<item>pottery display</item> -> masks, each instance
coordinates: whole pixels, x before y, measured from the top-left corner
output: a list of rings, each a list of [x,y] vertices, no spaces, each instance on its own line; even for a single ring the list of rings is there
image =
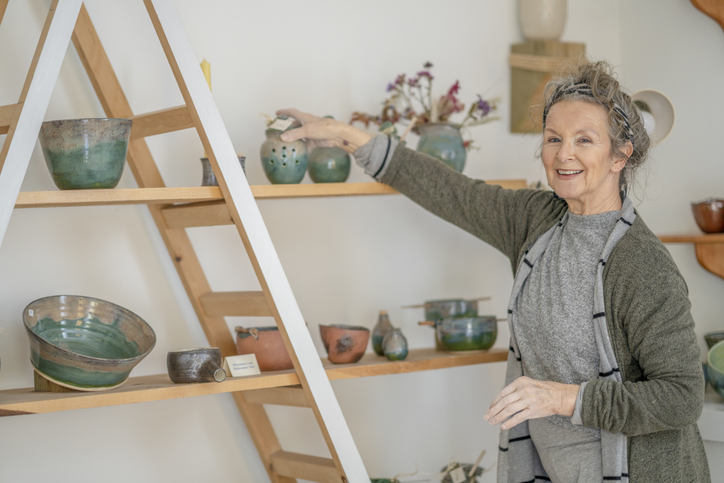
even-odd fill
[[[518,11],[520,24],[524,37],[528,40],[549,40],[554,41],[559,39],[563,32],[565,26],[567,13],[566,0],[519,0]]]
[[[351,159],[348,153],[344,149],[337,147],[314,147],[308,154],[308,172],[313,182],[318,183],[334,183],[345,182],[350,174],[351,164]]]
[[[425,321],[418,324],[423,325],[427,325],[435,329],[438,322],[446,317],[474,317],[478,315],[478,300],[452,299],[442,299],[438,300],[426,301],[423,306],[425,313]],[[440,344],[434,330],[433,335],[435,342],[435,346],[437,350],[445,350]]]
[[[260,371],[271,371],[293,369],[293,363],[287,350],[278,327],[274,326],[270,327],[265,327],[245,328],[237,326],[234,331],[237,333],[237,350],[238,354],[255,354]]]
[[[719,233],[724,232],[724,200],[720,199],[710,198],[703,201],[691,204],[695,220],[700,229],[706,233]]]
[[[405,337],[399,328],[392,328],[385,336],[383,340],[383,346],[384,354],[390,361],[402,361],[408,356],[408,345]]]
[[[29,339],[31,364],[41,376],[61,386],[82,391],[94,391],[114,388],[126,381],[131,371],[154,348],[156,336],[152,328],[140,317],[127,309],[106,301],[89,297],[63,295],[42,298],[28,304],[23,313],[23,321]]]
[[[191,349],[167,352],[167,368],[169,376],[172,382],[179,383],[220,382],[224,381],[226,377],[226,372],[222,367],[222,356],[220,348],[199,348],[195,349]]]
[[[724,340],[724,331],[717,331],[715,332],[709,332],[704,334],[703,336],[709,350],[717,343],[722,340]]]
[[[359,361],[363,356],[366,350],[370,336],[370,330],[365,327],[340,324],[333,325],[319,325],[320,333],[322,341],[327,352],[329,361],[333,363],[354,363]]]
[[[479,316],[475,317],[446,317],[439,321],[436,326],[436,333],[437,339],[443,349],[449,351],[459,351],[486,350],[492,347],[497,337],[497,320],[495,316]]]
[[[707,367],[705,375],[709,383],[720,396],[724,398],[724,340],[715,344],[708,353],[707,358]]]
[[[383,344],[383,340],[385,336],[393,327],[389,319],[387,311],[380,311],[377,323],[373,329],[372,334],[372,346],[375,353],[381,356],[384,356]]]
[[[108,189],[116,187],[120,180],[124,167],[132,121],[128,119],[100,119],[77,119],[49,121],[43,123],[40,130],[39,139],[45,160],[55,185],[62,190],[85,189]]]
[[[281,140],[281,136],[282,132],[274,129],[266,129],[266,139],[261,147],[261,159],[264,171],[267,177],[272,184],[295,184],[301,182],[306,172],[308,161],[307,150],[305,142],[301,140],[294,141],[288,143]]]
[[[466,160],[466,152],[459,126],[451,123],[425,123],[417,126],[420,137],[417,147],[417,151],[430,155],[440,160],[460,173],[464,168]]]
[[[208,158],[204,157],[205,158],[200,158],[202,165],[202,182],[201,186],[218,186],[218,181],[216,177],[210,162]],[[245,164],[245,156],[238,156],[239,161],[243,171],[246,175]]]

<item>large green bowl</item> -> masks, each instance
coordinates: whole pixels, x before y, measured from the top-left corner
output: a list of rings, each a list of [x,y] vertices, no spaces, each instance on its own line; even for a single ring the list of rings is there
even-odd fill
[[[715,344],[709,351],[707,357],[707,363],[706,378],[710,384],[720,396],[724,397],[724,340]]]
[[[77,119],[50,121],[42,123],[39,139],[46,162],[54,183],[60,190],[87,189],[112,189],[119,183],[124,168],[132,122],[130,119],[119,119],[99,118],[97,119]]]
[[[30,343],[31,363],[40,375],[62,386],[83,391],[95,391],[115,388],[126,381],[131,371],[154,348],[156,336],[152,328],[136,314],[120,306],[98,299],[80,296],[61,295],[42,298],[30,303],[23,311],[23,320]]]
[[[475,317],[445,317],[438,321],[436,327],[436,332],[437,340],[443,350],[456,352],[457,351],[488,350],[494,345],[497,337],[497,320],[495,316],[479,316]]]

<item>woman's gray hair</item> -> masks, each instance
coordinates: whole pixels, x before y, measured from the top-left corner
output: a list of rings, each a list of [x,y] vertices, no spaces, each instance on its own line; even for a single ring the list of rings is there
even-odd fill
[[[636,173],[647,157],[650,144],[650,139],[644,127],[643,121],[629,94],[624,91],[617,79],[612,67],[605,61],[590,62],[584,59],[577,62],[564,65],[547,84],[544,91],[543,118],[543,129],[545,129],[546,116],[553,104],[565,100],[580,100],[602,106],[608,114],[609,136],[612,147],[612,156],[626,158],[623,149],[629,141],[633,146],[633,152],[628,158],[619,183],[621,190],[625,193],[633,183]]]

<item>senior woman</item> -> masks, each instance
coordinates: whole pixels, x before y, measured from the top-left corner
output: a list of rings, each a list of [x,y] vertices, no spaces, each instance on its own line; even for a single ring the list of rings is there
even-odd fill
[[[515,275],[508,311],[511,336],[505,387],[492,402],[484,418],[492,424],[501,424],[498,469],[498,482],[708,482],[710,478],[707,461],[697,424],[703,406],[704,382],[686,285],[666,249],[640,218],[626,192],[647,153],[650,142],[630,97],[623,92],[608,63],[581,62],[550,81],[545,90],[541,157],[551,191],[509,190],[470,179],[431,157],[405,148],[384,135],[372,136],[345,124],[292,110],[278,111],[298,119],[303,126],[281,135],[287,141],[304,138],[310,142],[341,146],[354,154],[358,163],[374,178],[393,187],[423,207],[494,246],[509,258]]]

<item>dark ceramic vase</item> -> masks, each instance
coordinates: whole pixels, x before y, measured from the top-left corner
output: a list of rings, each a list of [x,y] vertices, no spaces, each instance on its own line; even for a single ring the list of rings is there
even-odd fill
[[[197,349],[192,349],[176,351],[172,351],[167,354],[167,367],[169,376],[172,382],[179,383],[220,382],[224,381],[226,377],[226,373],[222,366],[222,355],[219,348],[201,348]]]
[[[464,168],[466,160],[466,151],[464,147],[461,133],[458,125],[449,123],[426,123],[418,126],[417,129],[420,135],[420,139],[417,146],[417,151],[428,154],[440,160],[460,173]]]
[[[345,182],[350,174],[351,162],[349,154],[341,148],[337,147],[316,147],[309,152],[308,159],[308,172],[313,182],[318,183],[326,183]]]
[[[383,343],[384,354],[390,361],[402,361],[408,356],[408,346],[407,341],[399,328],[392,328],[384,338]]]
[[[260,151],[263,168],[267,177],[272,184],[296,184],[301,182],[307,169],[308,159],[306,146],[304,142],[300,140],[288,143],[281,140],[281,131],[269,129],[266,132],[266,139],[262,145]]]
[[[380,311],[377,323],[373,329],[372,334],[372,342],[374,353],[384,357],[383,340],[386,334],[394,328],[390,322],[389,317],[386,311]]]
[[[200,158],[202,165],[202,182],[201,186],[218,186],[218,181],[216,177],[210,162],[208,158],[204,157],[205,158]],[[239,161],[244,172],[246,175],[245,164],[245,156],[238,156]]]

